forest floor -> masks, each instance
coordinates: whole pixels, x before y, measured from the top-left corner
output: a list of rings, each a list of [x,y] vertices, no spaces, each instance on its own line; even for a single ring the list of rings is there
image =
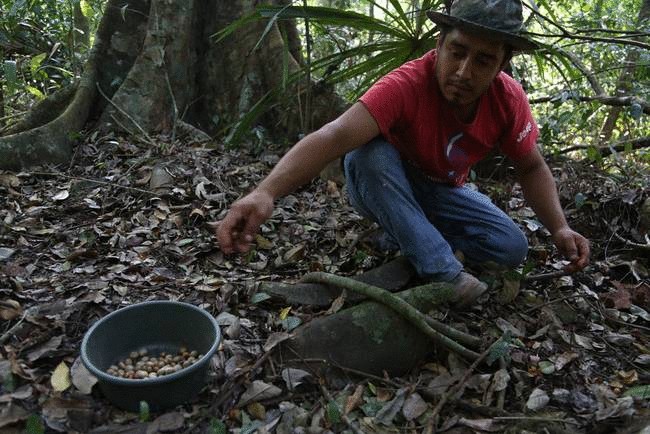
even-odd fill
[[[175,144],[154,148],[119,137],[94,135],[78,147],[69,168],[0,174],[0,433],[110,433],[288,433],[358,432],[431,433],[433,412],[439,412],[436,432],[551,432],[584,433],[639,432],[650,425],[650,323],[649,246],[638,215],[642,203],[649,195],[647,174],[607,175],[590,165],[565,161],[553,169],[570,224],[592,241],[593,257],[588,269],[573,275],[562,275],[563,260],[556,255],[548,235],[522,200],[520,190],[508,181],[482,180],[476,184],[521,225],[530,239],[530,268],[522,281],[495,275],[489,300],[464,313],[442,309],[438,317],[488,339],[507,331],[514,337],[504,364],[481,365],[468,372],[468,364],[455,355],[424,360],[406,375],[397,377],[351,374],[337,383],[302,371],[300,385],[287,381],[287,370],[266,358],[266,342],[279,332],[286,332],[329,310],[276,303],[259,292],[259,282],[294,282],[307,272],[318,270],[349,276],[377,267],[395,256],[376,249],[366,236],[375,227],[349,207],[342,185],[320,179],[278,202],[275,212],[256,241],[256,248],[246,256],[223,257],[211,230],[233,200],[251,189],[277,163],[279,150],[255,156],[241,152]],[[80,362],[80,343],[89,326],[108,313],[141,301],[171,299],[199,306],[218,318],[224,338],[214,358],[207,385],[192,401],[161,413],[130,413],[114,407],[103,395]]]

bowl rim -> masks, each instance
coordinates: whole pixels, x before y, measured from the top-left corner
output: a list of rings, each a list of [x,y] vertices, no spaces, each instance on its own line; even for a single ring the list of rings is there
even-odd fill
[[[87,330],[82,341],[81,348],[81,358],[84,365],[100,382],[109,383],[113,385],[134,386],[141,386],[143,387],[162,384],[174,381],[203,368],[216,351],[222,339],[221,330],[215,318],[208,312],[204,309],[189,303],[169,300],[151,300],[134,304],[120,308],[104,316],[98,320]],[[136,309],[145,305],[153,305],[155,304],[176,305],[195,310],[204,316],[209,319],[215,330],[215,338],[214,342],[208,351],[198,360],[191,365],[174,373],[155,378],[137,379],[128,379],[111,375],[101,370],[90,361],[87,350],[88,342],[95,329],[110,318],[118,315],[127,310]]]

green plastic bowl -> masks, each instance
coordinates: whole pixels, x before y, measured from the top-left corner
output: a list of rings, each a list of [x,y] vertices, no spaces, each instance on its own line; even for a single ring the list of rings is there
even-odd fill
[[[116,406],[129,411],[138,412],[141,400],[147,402],[151,411],[157,411],[175,406],[190,400],[205,386],[211,358],[217,349],[221,340],[220,329],[215,319],[206,311],[190,304],[171,301],[148,301],[123,308],[109,314],[98,321],[88,330],[83,339],[81,347],[81,358],[87,369],[98,378],[98,383],[105,397]],[[204,356],[193,364],[172,374],[148,379],[127,379],[111,375],[105,372],[109,367],[128,357],[129,353],[145,348],[151,356],[162,352],[175,353],[182,347],[197,351]]]

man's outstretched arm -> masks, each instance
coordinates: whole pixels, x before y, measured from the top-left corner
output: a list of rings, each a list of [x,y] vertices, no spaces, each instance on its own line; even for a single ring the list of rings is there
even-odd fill
[[[220,247],[224,253],[247,252],[259,228],[272,214],[275,200],[293,191],[317,176],[328,163],[350,151],[368,142],[379,134],[379,129],[375,121],[363,104],[357,102],[338,118],[305,137],[286,153],[266,178],[249,194],[233,203],[225,218],[219,224],[216,234]]]
[[[558,249],[571,263],[566,267],[567,271],[575,272],[584,268],[589,262],[590,253],[589,242],[581,235],[570,228],[563,213],[559,200],[554,179],[539,150],[536,148],[523,158],[513,161],[525,198],[546,228],[550,231],[554,243]]]

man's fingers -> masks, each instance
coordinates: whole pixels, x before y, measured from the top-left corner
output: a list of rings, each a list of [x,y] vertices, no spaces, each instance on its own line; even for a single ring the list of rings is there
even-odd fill
[[[233,253],[235,249],[240,250],[237,242],[239,237],[238,232],[238,227],[242,225],[245,218],[240,211],[235,208],[232,208],[220,223],[217,229],[217,238],[222,251],[228,254]]]
[[[577,241],[578,253],[578,259],[576,263],[581,269],[589,264],[590,252],[590,248],[589,243],[584,237],[579,237]]]
[[[564,245],[566,250],[564,255],[572,262],[566,268],[567,271],[574,272],[581,270],[588,265],[590,254],[589,242],[583,237],[577,234],[566,241]]]
[[[251,245],[255,238],[255,235],[258,231],[261,224],[266,218],[265,216],[260,216],[256,209],[248,207],[241,207],[233,206],[220,225],[218,232],[218,237],[222,250],[226,253],[231,253],[235,252],[244,253],[250,250]]]
[[[565,239],[563,246],[563,252],[562,252],[565,256],[566,258],[573,262],[578,259],[578,249],[573,238],[567,238],[569,239]]]
[[[255,191],[234,203],[222,221],[221,221],[217,230],[217,239],[223,252],[226,253],[233,253],[237,252],[242,253],[248,252],[262,223],[271,216],[273,209],[273,198],[268,194],[262,191],[257,192]]]

